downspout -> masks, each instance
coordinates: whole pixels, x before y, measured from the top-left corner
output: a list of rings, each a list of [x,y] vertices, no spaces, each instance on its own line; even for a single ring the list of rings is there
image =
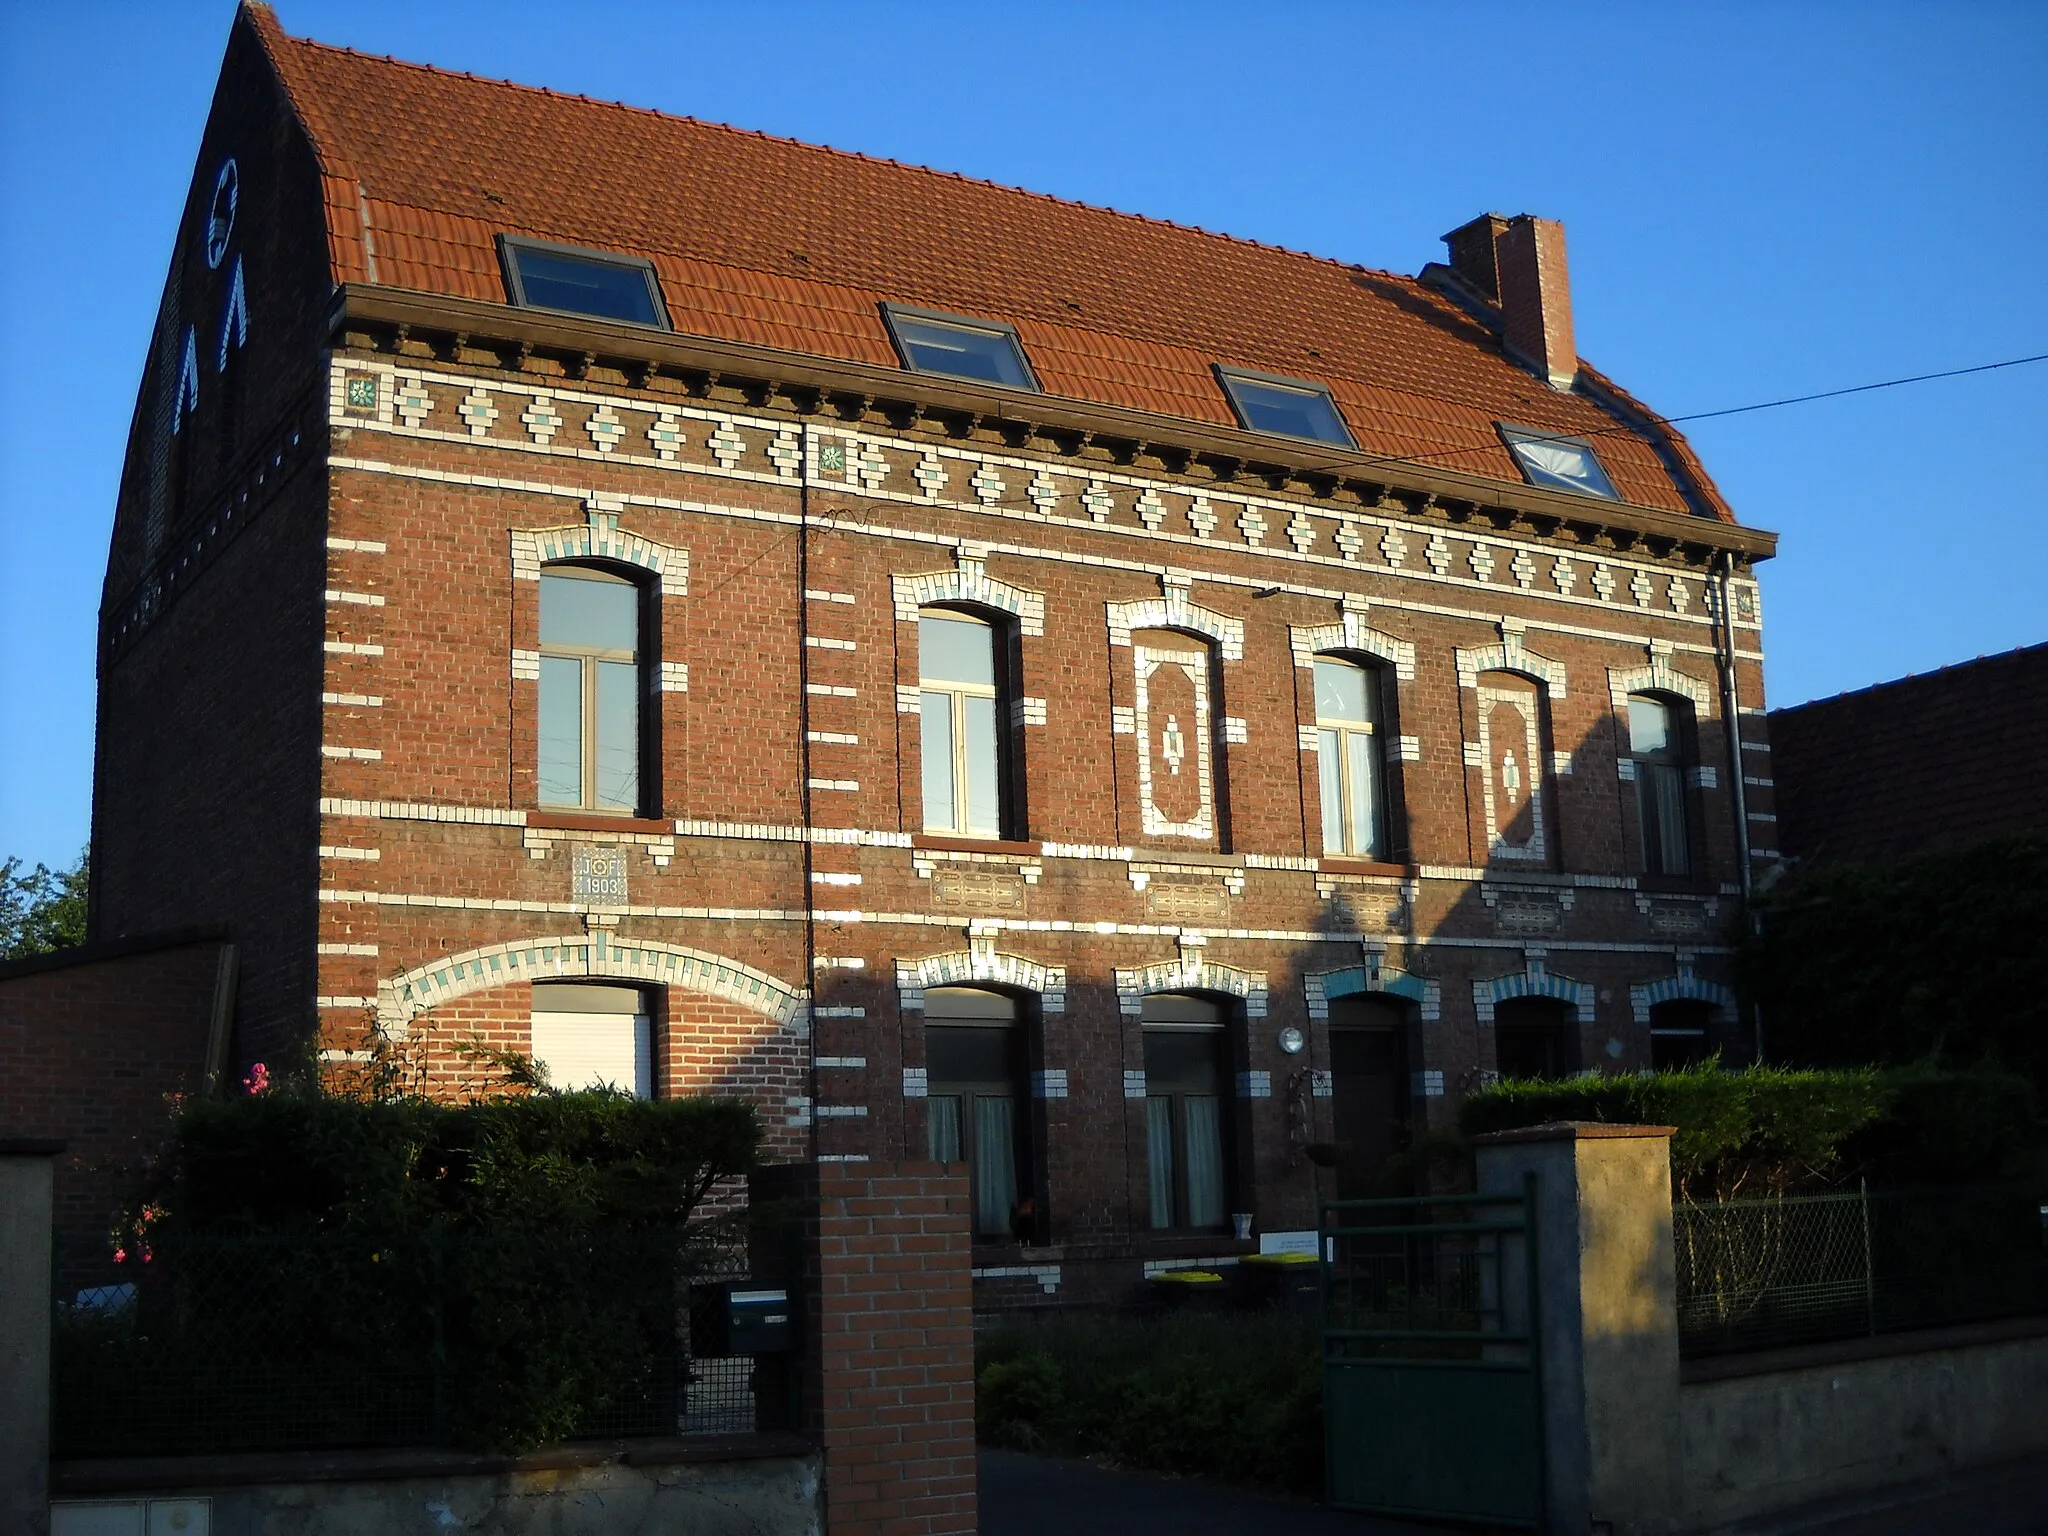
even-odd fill
[[[1719,641],[1717,652],[1731,781],[1735,839],[1739,863],[1739,882],[1753,936],[1761,930],[1761,914],[1755,909],[1740,714],[1740,699],[1736,668],[1736,640],[1733,625],[1732,576],[1734,564],[1733,551],[1723,551],[1718,583]],[[1764,1061],[1763,1011],[1760,1004],[1752,1003],[1755,1061]]]
[[[812,477],[816,433],[807,427],[803,434],[795,574],[798,643],[797,650],[799,681],[799,804],[801,825],[803,922],[806,1012],[806,1115],[810,1162],[815,1165],[820,1155],[818,1066],[817,1061],[817,991],[818,983],[811,772],[811,743],[809,710],[808,559],[809,484]]]

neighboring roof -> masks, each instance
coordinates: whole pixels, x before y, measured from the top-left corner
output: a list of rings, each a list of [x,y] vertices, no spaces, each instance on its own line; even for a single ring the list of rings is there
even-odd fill
[[[2048,643],[2000,654],[1770,713],[1771,759],[1781,849],[1809,862],[1879,862],[1936,846],[1958,846],[2010,832],[2048,829],[2048,799],[2038,785],[2040,763],[2048,760]]]
[[[1682,514],[1694,509],[1655,448],[1589,397],[1556,393],[1506,358],[1489,328],[1419,281],[1208,232],[733,128],[380,58],[286,36],[266,6],[247,7],[324,169],[333,279],[504,303],[494,237],[502,231],[642,255],[652,260],[677,331],[884,367],[897,363],[877,305],[886,299],[1015,323],[1047,393],[1229,428],[1236,423],[1210,367],[1216,362],[1326,382],[1364,451],[1521,484],[1493,423],[1502,419],[1595,438],[1611,479],[1627,502]],[[1698,477],[1693,500],[1734,521],[1688,450],[1679,447],[1680,472]]]

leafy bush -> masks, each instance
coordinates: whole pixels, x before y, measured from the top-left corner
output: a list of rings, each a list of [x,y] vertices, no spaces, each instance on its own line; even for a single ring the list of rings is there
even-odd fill
[[[1066,1317],[996,1330],[981,1341],[976,1387],[979,1438],[1003,1447],[1108,1457],[1123,1466],[1257,1483],[1311,1495],[1321,1489],[1323,1441],[1319,1336],[1316,1320],[1277,1312],[1265,1314],[1170,1314],[1160,1317]]]
[[[637,1101],[615,1092],[546,1093],[453,1105],[412,1098],[369,1102],[292,1086],[233,1100],[188,1102],[174,1118],[171,1146],[139,1214],[116,1239],[134,1297],[114,1315],[80,1313],[59,1330],[59,1442],[72,1454],[144,1454],[356,1444],[450,1443],[504,1452],[591,1433],[673,1432],[685,1365],[679,1336],[689,1285],[731,1240],[693,1215],[714,1183],[752,1166],[758,1131],[752,1106],[728,1100]]]
[[[2011,1176],[2015,1158],[2025,1159],[2033,1139],[2033,1094],[2024,1080],[1988,1067],[1957,1073],[1923,1065],[1891,1072],[1868,1067],[1822,1071],[1756,1067],[1731,1072],[1712,1065],[1647,1075],[1504,1081],[1468,1096],[1460,1107],[1460,1127],[1468,1136],[1558,1121],[1671,1124],[1674,1187],[1694,1200],[1771,1196],[1865,1172],[1888,1182],[1971,1180]]]

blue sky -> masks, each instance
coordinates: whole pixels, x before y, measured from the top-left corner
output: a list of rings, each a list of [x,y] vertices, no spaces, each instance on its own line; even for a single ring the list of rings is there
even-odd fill
[[[1567,223],[1580,352],[1657,408],[1675,415],[2048,351],[2048,6],[2019,4],[1350,5],[780,5],[282,0],[286,29],[346,46],[764,129],[1411,273],[1440,254],[1439,235],[1481,211],[1536,212]],[[0,0],[0,854],[68,863],[88,834],[96,611],[113,495],[140,365],[232,10],[228,3]],[[1699,424],[1693,439],[1743,521],[1779,531],[1783,554],[1763,569],[1771,702],[1789,704],[2048,638],[2043,476],[2048,365],[2041,365]]]

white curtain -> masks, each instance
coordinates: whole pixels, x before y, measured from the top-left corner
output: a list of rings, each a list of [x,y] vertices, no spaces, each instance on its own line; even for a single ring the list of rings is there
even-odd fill
[[[1190,1226],[1200,1228],[1224,1226],[1227,1216],[1223,1172],[1219,1100],[1211,1096],[1190,1096],[1183,1100],[1186,1134],[1188,1218]]]
[[[973,1171],[978,1232],[988,1235],[1008,1232],[1010,1212],[1017,1200],[1014,1146],[1013,1101],[1007,1097],[977,1096],[972,1100],[974,1121]]]
[[[1174,1204],[1174,1161],[1172,1099],[1165,1097],[1151,1097],[1146,1100],[1146,1115],[1151,1223],[1155,1229],[1168,1229],[1176,1226]]]

